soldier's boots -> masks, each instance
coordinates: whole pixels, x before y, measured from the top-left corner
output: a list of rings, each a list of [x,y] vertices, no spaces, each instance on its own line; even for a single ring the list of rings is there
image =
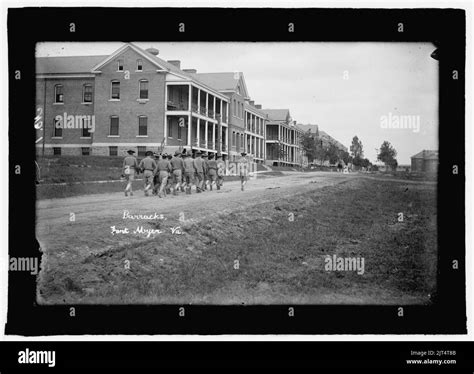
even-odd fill
[[[175,189],[173,192],[174,197],[175,196],[178,196],[178,191]]]
[[[217,185],[217,190],[220,190],[220,185]]]
[[[186,194],[189,194],[190,196],[191,192],[191,187],[186,187]]]

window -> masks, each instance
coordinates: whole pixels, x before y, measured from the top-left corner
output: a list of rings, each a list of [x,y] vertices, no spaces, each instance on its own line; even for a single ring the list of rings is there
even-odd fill
[[[236,134],[234,130],[232,133],[232,146],[236,146]]]
[[[120,59],[117,62],[117,71],[122,71],[124,70],[123,61],[124,60]]]
[[[84,137],[90,138],[91,136],[89,125],[83,118],[82,123],[82,132],[81,136]]]
[[[111,116],[110,119],[110,131],[109,135],[114,136],[118,136],[119,134],[119,117],[117,116]]]
[[[167,133],[168,137],[172,138],[173,137],[172,132],[172,130],[173,128],[171,119],[168,119],[168,126],[167,130],[168,134]]]
[[[138,157],[145,157],[146,150],[146,146],[138,146],[137,149],[138,153]]]
[[[237,100],[233,99],[233,115],[236,116],[237,116],[237,110],[236,101]]]
[[[53,155],[58,156],[62,155],[61,154],[61,148],[59,147],[53,147]]]
[[[82,156],[89,156],[90,154],[90,147],[82,147]]]
[[[178,126],[178,132],[177,139],[180,140],[182,139],[182,127],[180,126]]]
[[[111,99],[116,100],[120,100],[120,82],[118,81],[112,81],[111,84]]]
[[[148,99],[148,81],[146,80],[140,80],[139,83],[139,98],[142,99]]]
[[[137,71],[142,71],[143,69],[142,61],[143,60],[139,59],[137,61]]]
[[[147,136],[147,117],[145,116],[139,116],[139,124],[138,135],[141,136]]]
[[[118,147],[116,146],[109,146],[109,156],[117,156],[118,154]]]
[[[63,91],[63,85],[59,84],[55,85],[55,103],[63,103],[64,98]]]
[[[83,102],[86,103],[91,103],[92,101],[92,85],[90,84],[84,84],[83,87]]]
[[[54,128],[53,129],[53,137],[62,137],[62,127],[58,127],[58,122],[61,123],[54,118],[53,121]]]

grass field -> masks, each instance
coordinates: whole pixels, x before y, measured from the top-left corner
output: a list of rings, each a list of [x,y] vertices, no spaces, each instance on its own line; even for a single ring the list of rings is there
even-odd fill
[[[167,222],[147,222],[165,232],[158,237],[104,247],[100,250],[90,251],[81,246],[45,251],[43,258],[43,267],[38,285],[40,301],[44,303],[79,303],[258,304],[308,303],[317,304],[428,304],[436,291],[437,242],[436,219],[436,190],[434,184],[416,184],[354,177],[333,185],[312,190],[308,186],[303,190],[277,194],[272,201],[250,202],[240,209],[220,210],[202,220],[192,220],[181,223],[183,235],[171,235]],[[325,257],[334,255],[349,257],[364,257],[366,270],[363,275],[348,271],[342,272],[327,271],[324,266]],[[403,212],[403,222],[398,221],[399,212]],[[126,259],[130,265],[129,269],[124,266]],[[290,213],[294,215],[294,221],[289,220]]]

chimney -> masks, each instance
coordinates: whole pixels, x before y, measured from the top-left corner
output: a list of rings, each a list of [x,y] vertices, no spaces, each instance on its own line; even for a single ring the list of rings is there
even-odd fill
[[[191,73],[196,74],[197,72],[197,70],[195,69],[183,69],[183,71],[187,73]]]
[[[154,48],[150,48],[146,49],[147,52],[153,55],[157,56],[159,54],[159,50]]]
[[[179,60],[168,60],[167,62],[173,65],[179,69],[180,69],[180,67],[181,61]]]
[[[254,100],[250,100],[249,103],[250,105],[254,106],[255,104]]]

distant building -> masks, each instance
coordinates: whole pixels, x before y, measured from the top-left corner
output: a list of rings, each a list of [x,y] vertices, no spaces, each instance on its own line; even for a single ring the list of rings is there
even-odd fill
[[[269,165],[278,166],[297,166],[306,163],[301,144],[301,138],[303,131],[296,125],[296,121],[292,120],[288,109],[262,109],[267,116],[266,129],[266,158],[265,162]]]
[[[437,172],[438,168],[439,160],[439,152],[436,150],[424,150],[411,157],[411,172]]]

